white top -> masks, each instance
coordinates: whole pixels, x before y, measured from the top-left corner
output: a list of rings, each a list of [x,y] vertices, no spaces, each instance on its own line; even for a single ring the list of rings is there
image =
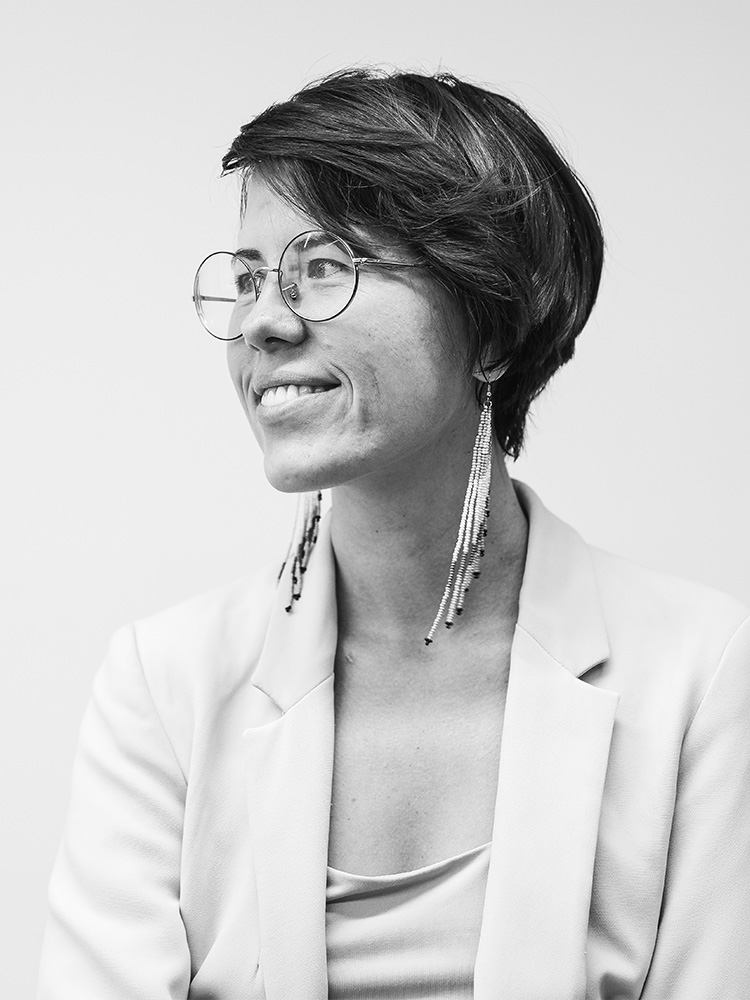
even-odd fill
[[[419,1000],[442,998],[449,1000],[472,1000],[473,976],[480,930],[491,847],[489,843],[412,872],[373,876],[354,875],[328,866],[326,934],[328,964],[329,1000]]]

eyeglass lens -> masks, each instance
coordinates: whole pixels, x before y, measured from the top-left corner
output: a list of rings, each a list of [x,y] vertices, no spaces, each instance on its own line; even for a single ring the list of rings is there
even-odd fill
[[[201,322],[210,334],[222,340],[236,339],[242,335],[242,323],[254,306],[267,281],[276,279],[284,302],[300,318],[313,322],[332,319],[348,306],[356,290],[357,272],[352,256],[346,244],[339,238],[325,231],[310,231],[295,237],[282,252],[278,274],[265,267],[253,267],[251,262],[239,255],[226,252],[214,253],[204,260],[197,271],[194,287],[194,301]]]

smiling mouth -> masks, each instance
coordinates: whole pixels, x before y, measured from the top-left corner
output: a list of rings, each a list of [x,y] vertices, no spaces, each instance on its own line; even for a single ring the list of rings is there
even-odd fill
[[[265,390],[259,400],[258,406],[272,407],[296,400],[303,396],[321,394],[337,387],[333,385],[285,384],[287,385],[274,386]]]

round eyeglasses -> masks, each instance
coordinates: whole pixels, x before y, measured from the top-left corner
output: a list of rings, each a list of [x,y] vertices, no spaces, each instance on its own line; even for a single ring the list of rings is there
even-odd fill
[[[350,305],[357,291],[360,266],[371,265],[398,268],[419,267],[424,265],[356,256],[345,240],[324,230],[310,230],[297,235],[285,246],[276,269],[266,266],[252,267],[258,257],[255,251],[215,252],[206,257],[200,265],[194,278],[193,299],[198,316],[204,328],[215,338],[226,341],[240,339],[242,322],[257,302],[269,274],[276,273],[279,291],[284,302],[295,315],[308,322],[323,322],[337,317]]]

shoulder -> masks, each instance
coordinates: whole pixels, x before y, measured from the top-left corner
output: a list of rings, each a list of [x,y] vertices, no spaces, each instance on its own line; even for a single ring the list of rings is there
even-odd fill
[[[679,635],[690,641],[723,641],[750,615],[750,609],[734,597],[705,585],[651,569],[597,548],[589,547],[607,626],[618,633],[624,629],[631,632],[635,629],[653,639],[661,637],[666,641],[674,641]]]
[[[245,665],[262,644],[276,589],[277,565],[266,565],[245,577],[192,598],[135,623],[133,628],[140,658],[145,672],[173,669],[184,675],[205,669],[210,661],[212,680],[217,681],[217,671],[234,671],[241,669],[240,660]]]
[[[183,769],[187,773],[194,743],[199,735],[210,743],[215,734],[228,728],[241,730],[252,686],[252,678],[263,648],[276,589],[278,565],[268,565],[239,580],[207,592],[119,630],[113,637],[104,670],[106,682],[121,689],[141,687],[153,707]]]
[[[673,702],[686,697],[685,708],[693,713],[711,686],[720,668],[738,669],[744,676],[744,684],[750,693],[750,609],[733,597],[713,588],[648,568],[590,546],[590,551],[611,652],[608,670],[611,679],[626,691],[637,688],[642,697],[653,699],[658,694]]]
[[[554,646],[573,663],[577,659],[600,664],[596,672],[587,671],[588,681],[625,693],[630,691],[645,701],[657,695],[693,703],[707,687],[727,648],[741,646],[749,610],[740,601],[716,590],[647,568],[588,544],[575,529],[552,514],[527,485],[515,481],[514,486],[529,523],[526,571],[521,594],[521,608],[532,630],[554,655]]]

